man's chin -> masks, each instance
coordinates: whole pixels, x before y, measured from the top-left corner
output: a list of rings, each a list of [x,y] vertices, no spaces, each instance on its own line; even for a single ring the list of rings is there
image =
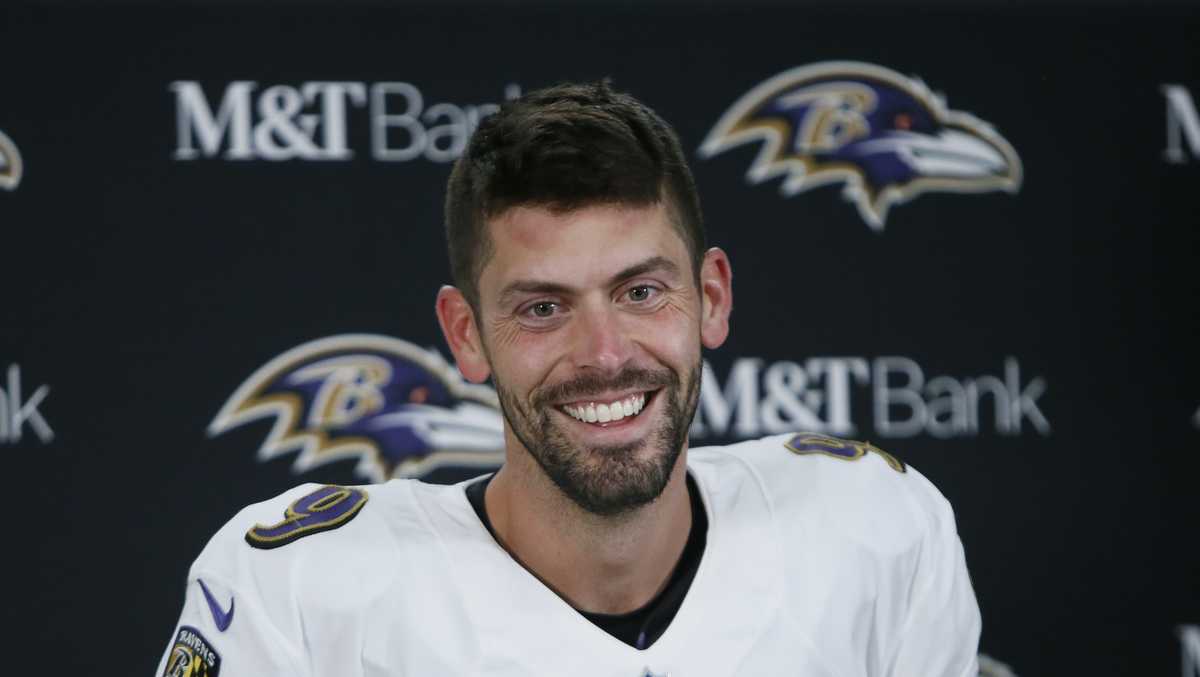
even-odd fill
[[[618,430],[616,434],[606,430],[596,433],[587,430],[579,431],[579,426],[569,426],[575,430],[559,430],[560,438],[565,441],[573,448],[575,457],[581,466],[598,469],[611,464],[653,464],[658,457],[671,454],[671,450],[663,448],[663,436],[659,429],[652,429],[636,435],[627,435]]]
[[[652,464],[639,464],[635,467],[609,468],[607,472],[590,473],[583,482],[561,487],[570,499],[585,511],[596,515],[608,517],[626,514],[651,503],[661,496],[669,480],[669,473],[663,472],[660,467]]]
[[[585,511],[600,516],[616,516],[629,513],[656,500],[670,481],[687,438],[687,426],[690,421],[679,403],[681,394],[685,400],[695,399],[691,389],[682,393],[669,386],[654,390],[639,413],[614,422],[592,423],[578,420],[558,405],[551,406],[534,404],[537,419],[525,418],[533,425],[512,427],[513,432],[563,494]],[[502,405],[508,395],[501,390]],[[520,407],[512,406],[513,411],[520,412]]]

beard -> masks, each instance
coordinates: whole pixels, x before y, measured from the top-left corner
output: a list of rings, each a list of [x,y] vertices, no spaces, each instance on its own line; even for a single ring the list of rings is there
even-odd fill
[[[682,451],[698,402],[701,365],[697,362],[683,384],[678,373],[669,369],[655,370],[629,368],[609,378],[590,375],[534,390],[526,406],[496,378],[495,384],[504,417],[514,434],[559,489],[583,510],[599,516],[616,516],[650,503],[660,496]],[[564,428],[572,423],[559,419],[552,411],[553,403],[571,399],[584,399],[597,393],[635,388],[646,391],[658,390],[652,400],[663,398],[663,420],[642,440],[628,444],[584,448],[571,440]],[[647,447],[653,451],[647,456],[638,452]]]

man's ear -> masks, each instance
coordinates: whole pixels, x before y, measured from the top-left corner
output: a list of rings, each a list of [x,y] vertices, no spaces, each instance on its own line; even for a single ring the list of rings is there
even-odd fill
[[[453,286],[445,285],[438,292],[435,309],[443,334],[457,363],[458,368],[467,380],[476,383],[483,383],[490,375],[490,368],[475,319],[475,314],[461,291]]]
[[[724,251],[714,246],[706,252],[700,270],[700,290],[702,298],[701,335],[703,345],[711,349],[716,348],[723,344],[729,333],[729,319],[732,309],[732,272],[729,260]]]

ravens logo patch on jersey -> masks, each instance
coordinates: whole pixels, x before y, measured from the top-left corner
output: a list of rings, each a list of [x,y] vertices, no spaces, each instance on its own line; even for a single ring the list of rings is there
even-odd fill
[[[218,677],[221,663],[220,657],[210,644],[197,629],[189,626],[181,626],[175,642],[170,652],[162,677]]]

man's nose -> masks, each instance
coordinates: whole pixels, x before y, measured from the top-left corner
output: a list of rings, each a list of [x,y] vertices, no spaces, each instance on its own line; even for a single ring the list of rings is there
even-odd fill
[[[597,369],[607,373],[616,373],[629,362],[633,354],[633,342],[627,324],[619,311],[606,302],[595,304],[586,304],[577,311],[574,329],[574,351],[573,360],[576,367]]]

